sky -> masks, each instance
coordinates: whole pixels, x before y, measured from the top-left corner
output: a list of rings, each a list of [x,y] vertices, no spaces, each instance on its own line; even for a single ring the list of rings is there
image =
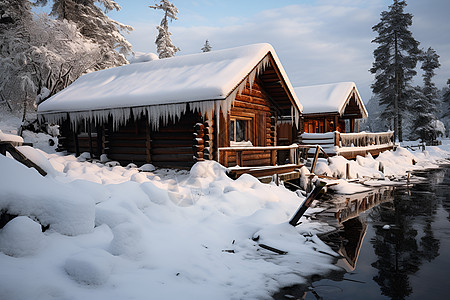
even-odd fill
[[[370,42],[377,36],[372,30],[372,26],[379,22],[381,11],[387,10],[392,1],[384,0],[251,0],[244,1],[226,0],[175,0],[171,2],[179,9],[178,19],[172,22],[169,27],[174,45],[182,49],[177,55],[199,53],[207,38],[215,50],[255,43],[268,42],[274,47],[294,87],[345,81],[355,81],[363,99],[366,103],[371,96],[370,86],[375,78],[369,71],[373,62],[373,51],[378,45]],[[444,87],[450,75],[450,22],[448,15],[450,8],[450,0],[407,0],[406,12],[414,14],[411,30],[423,49],[431,47],[440,55],[441,66],[434,80],[438,88]],[[137,52],[156,52],[155,40],[157,33],[156,26],[160,23],[163,13],[147,7],[160,2],[145,0],[115,0],[122,8],[119,12],[107,13],[111,18],[134,27],[134,31],[125,35]],[[421,84],[421,77],[417,75],[416,84]]]

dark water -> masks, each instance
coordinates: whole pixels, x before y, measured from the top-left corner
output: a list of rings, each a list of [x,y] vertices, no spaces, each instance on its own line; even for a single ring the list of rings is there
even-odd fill
[[[316,216],[336,227],[336,231],[323,235],[321,239],[344,257],[335,263],[343,268],[341,272],[334,272],[323,278],[313,277],[307,286],[302,285],[285,288],[275,295],[273,299],[446,299],[450,299],[450,166],[445,166],[439,169],[414,173],[415,177],[422,179],[412,185],[398,187],[394,189],[386,188],[351,198],[341,197],[322,203],[329,209]]]

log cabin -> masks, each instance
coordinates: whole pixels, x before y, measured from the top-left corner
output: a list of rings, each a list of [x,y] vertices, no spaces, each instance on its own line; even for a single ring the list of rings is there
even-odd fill
[[[337,83],[300,87],[293,88],[297,95],[301,100],[304,107],[303,114],[303,129],[305,133],[323,133],[337,131],[342,133],[349,132],[358,132],[355,120],[369,117],[367,111],[354,82],[341,82]]]
[[[357,120],[368,117],[368,113],[358,91],[354,82],[341,82],[337,83],[293,88],[297,95],[302,101],[304,107],[302,116],[303,118],[303,133],[299,135],[299,143],[305,145],[320,145],[328,155],[341,155],[349,159],[353,159],[358,155],[364,156],[368,154],[377,155],[381,152],[394,148],[393,132],[372,133],[360,132]]]
[[[38,108],[38,116],[41,122],[60,124],[59,149],[78,154],[88,151],[94,158],[106,153],[109,159],[118,161],[122,164],[133,163],[139,165],[150,163],[160,167],[189,168],[197,161],[214,159],[227,167],[238,165],[242,166],[275,165],[277,161],[276,152],[273,147],[277,146],[277,118],[289,116],[295,125],[299,126],[302,107],[273,47],[268,44],[254,44],[240,47],[137,63],[90,73],[82,76],[65,89],[40,104]]]

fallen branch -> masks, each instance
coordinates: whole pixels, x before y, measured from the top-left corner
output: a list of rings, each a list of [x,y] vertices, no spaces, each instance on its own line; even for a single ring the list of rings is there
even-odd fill
[[[264,244],[258,244],[261,248],[271,251],[278,254],[283,255],[287,254],[288,252],[277,249]]]

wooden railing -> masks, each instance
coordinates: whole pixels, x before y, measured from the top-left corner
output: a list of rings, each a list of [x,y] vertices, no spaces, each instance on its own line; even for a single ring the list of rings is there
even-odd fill
[[[339,144],[335,144],[341,147],[364,147],[376,145],[394,145],[394,132],[387,132],[371,133],[367,132],[355,133],[340,133],[336,132],[336,136],[340,138],[336,139],[339,140]]]
[[[302,144],[306,144],[310,145],[315,144],[321,145],[324,149],[330,152],[335,146],[340,147],[365,147],[375,145],[394,145],[394,137],[393,132],[387,132],[371,133],[367,132],[355,133],[348,133],[330,132],[328,133],[303,133],[301,136]]]
[[[289,146],[284,146],[252,147],[226,147],[218,148],[219,152],[218,162],[227,167],[233,165],[237,165],[242,167],[247,166],[255,166],[260,165],[273,166],[279,163],[278,159],[280,152],[286,152],[287,164],[299,164],[298,149],[297,143]]]

